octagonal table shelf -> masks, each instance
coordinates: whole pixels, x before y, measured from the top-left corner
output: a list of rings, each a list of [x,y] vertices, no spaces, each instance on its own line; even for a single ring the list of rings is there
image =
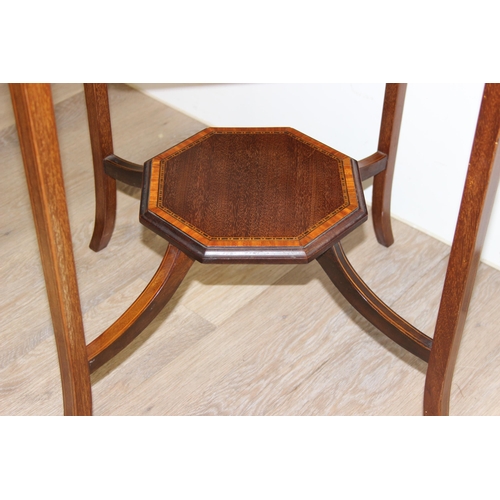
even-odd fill
[[[316,258],[367,219],[367,212],[357,165],[353,159],[291,128],[207,128],[172,148],[156,156],[145,164],[141,214],[141,222],[187,254],[200,262],[223,263],[306,263]]]

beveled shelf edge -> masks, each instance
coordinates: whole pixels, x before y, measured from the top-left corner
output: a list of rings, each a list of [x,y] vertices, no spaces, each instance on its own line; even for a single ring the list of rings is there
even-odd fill
[[[317,258],[352,231],[368,219],[366,208],[358,208],[337,224],[306,245],[286,246],[226,246],[205,246],[197,240],[184,233],[177,231],[175,227],[167,226],[163,220],[153,213],[147,211],[143,213],[141,208],[140,222],[194,259],[201,263],[240,264],[260,264],[272,263],[281,264],[306,264]]]

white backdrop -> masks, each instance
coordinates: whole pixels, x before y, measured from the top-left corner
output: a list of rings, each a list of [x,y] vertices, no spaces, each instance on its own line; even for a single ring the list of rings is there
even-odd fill
[[[384,84],[133,84],[141,91],[210,125],[217,126],[290,126],[323,142],[357,159],[361,159],[376,151],[384,88]],[[451,243],[458,213],[483,88],[483,84],[409,84],[407,92],[394,182],[392,212],[393,216],[447,243]],[[500,270],[500,196],[498,193],[483,252],[483,261]],[[371,186],[367,185],[365,192],[368,204],[371,199]]]

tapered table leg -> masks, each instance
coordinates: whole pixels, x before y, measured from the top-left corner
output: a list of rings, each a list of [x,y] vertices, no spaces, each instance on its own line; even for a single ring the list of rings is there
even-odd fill
[[[498,144],[500,137],[500,84],[486,84],[479,116],[457,224],[449,260],[427,372],[424,396],[424,415],[447,415],[449,411],[449,403],[453,373],[481,253],[500,175],[500,156],[498,152]]]
[[[104,159],[113,153],[112,133],[107,86],[106,84],[84,84],[84,88],[88,115],[94,171],[96,206],[94,230],[90,244],[90,248],[96,252],[104,248],[108,245],[114,229],[116,214],[116,180],[105,173],[104,168]]]
[[[387,247],[391,245],[394,241],[392,230],[390,214],[392,186],[394,174],[396,156],[401,125],[406,89],[406,84],[387,84],[386,89],[378,147],[378,151],[387,155],[386,169],[374,176],[373,191],[372,214],[374,228],[378,242]]]
[[[50,84],[11,84],[10,88],[35,224],[56,342],[61,373],[64,409],[65,415],[91,415],[92,407],[90,379],[74,259],[62,172],[59,147]]]

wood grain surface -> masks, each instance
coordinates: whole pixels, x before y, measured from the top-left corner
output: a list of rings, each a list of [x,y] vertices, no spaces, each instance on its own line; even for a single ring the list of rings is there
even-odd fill
[[[167,306],[138,338],[92,376],[94,415],[421,415],[426,363],[400,348],[358,315],[334,287],[317,262],[306,265],[194,265]],[[8,174],[0,186],[0,414],[4,415],[60,415],[63,411],[59,366],[19,145],[13,121],[0,131],[0,159]],[[93,230],[94,206],[92,162],[83,87],[56,103],[56,117],[85,331],[89,343],[127,309],[153,277],[168,243],[138,223],[139,190],[118,183],[118,212],[114,234],[107,248],[96,254],[87,247]],[[450,247],[400,222],[392,220],[395,242],[389,249],[379,245],[367,223],[347,237],[343,244],[348,258],[365,282],[395,311],[428,335],[434,330]],[[451,389],[451,415],[500,415],[500,339],[497,333],[500,316],[497,299],[500,288],[500,272],[480,264]],[[125,86],[110,85],[110,100],[115,154],[139,164],[206,127],[201,124]],[[0,108],[11,106],[7,90],[0,84]]]
[[[455,364],[465,323],[480,257],[500,177],[500,154],[498,154],[498,144],[500,140],[500,84],[486,84],[484,92],[477,125],[457,223],[438,316],[433,347],[430,358],[425,388],[424,411],[426,415],[446,415],[449,411],[449,399]]]
[[[84,84],[84,89],[92,150],[92,156],[94,172],[96,207],[94,231],[90,243],[90,248],[96,252],[101,250],[107,246],[112,235],[116,217],[116,180],[105,173],[103,163],[105,158],[113,154],[112,131],[107,84]]]
[[[86,349],[83,325],[72,245],[69,221],[51,89],[49,84],[9,84],[18,134],[38,242],[40,259],[43,268],[55,339],[58,352],[64,403],[64,414],[69,415],[90,415],[92,406],[89,370],[85,355]]]
[[[226,239],[278,239],[296,238],[327,217],[349,203],[343,163],[345,156],[313,148],[303,134],[278,128],[262,129],[216,129],[210,128],[194,137],[195,143],[181,152],[175,151],[160,158],[162,167],[159,181],[162,195],[159,200],[159,206],[172,212],[190,223],[209,238]]]
[[[357,163],[345,155],[291,128],[208,128],[145,163],[143,197],[141,204],[141,222],[201,262],[222,263],[264,263],[269,262],[292,263],[307,263],[366,220],[366,210]]]
[[[150,282],[139,296],[130,306],[111,326],[89,344],[87,349],[90,371],[94,371],[115,356],[136,338],[154,319],[162,310],[174,294],[192,265],[193,260],[172,245],[169,245],[157,271]]]
[[[397,343],[423,360],[428,361],[432,345],[432,339],[421,332],[398,315],[379,298],[365,283],[348,260],[340,242],[336,244],[317,259],[320,264],[336,287],[354,308],[380,330]]]
[[[377,151],[387,155],[387,161],[385,169],[375,175],[373,185],[373,198],[372,202],[373,222],[375,233],[379,242],[388,247],[395,241],[392,232],[390,211],[391,203],[391,196],[395,165],[407,85],[403,83],[391,83],[386,85],[385,95],[378,146]]]

